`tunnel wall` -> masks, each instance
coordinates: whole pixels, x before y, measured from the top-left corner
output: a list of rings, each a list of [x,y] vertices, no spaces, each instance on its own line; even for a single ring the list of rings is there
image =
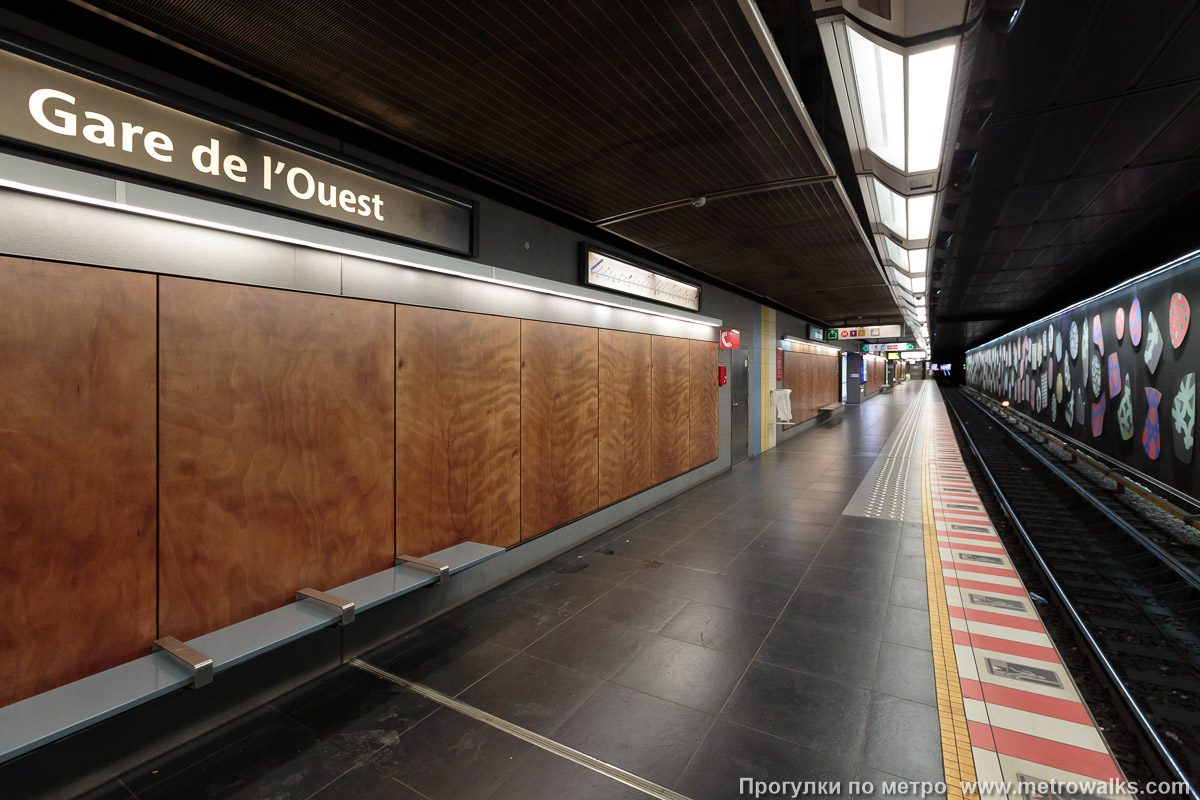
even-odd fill
[[[1200,298],[1200,256],[1193,254],[967,352],[967,383],[998,400],[1008,400],[1018,409],[1078,440],[1188,494],[1200,496],[1200,467],[1194,458],[1196,372],[1200,365],[1200,347],[1190,326],[1189,300]]]

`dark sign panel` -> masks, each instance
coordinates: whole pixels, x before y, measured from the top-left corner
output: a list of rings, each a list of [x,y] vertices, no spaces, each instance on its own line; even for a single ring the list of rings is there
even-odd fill
[[[335,223],[464,254],[471,253],[471,204],[409,189],[243,133],[0,50],[0,137],[39,148],[57,151],[328,220]]]

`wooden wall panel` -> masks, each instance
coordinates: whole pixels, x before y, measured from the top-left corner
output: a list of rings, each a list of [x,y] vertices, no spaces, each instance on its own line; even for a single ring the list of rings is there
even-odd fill
[[[689,340],[667,337],[653,336],[653,441],[654,462],[653,475],[654,483],[660,483],[684,472],[689,468],[689,412],[690,408],[689,383]]]
[[[154,276],[0,257],[0,293],[5,307],[0,316],[0,554],[0,707],[149,653],[155,634],[155,280]]]
[[[815,386],[814,404],[817,410],[827,405],[838,403],[840,399],[840,391],[838,369],[839,358],[835,356],[822,357]]]
[[[599,505],[604,506],[648,488],[652,483],[651,417],[652,341],[649,335],[600,329],[599,334]]]
[[[520,542],[521,382],[520,364],[521,320],[437,309],[400,306],[396,310],[396,552],[422,556],[467,540],[505,547]]]
[[[160,278],[160,633],[186,639],[291,602],[295,591],[308,585],[323,590],[387,567],[394,556],[394,307],[387,304],[164,277]]]
[[[800,389],[800,364],[802,354],[786,350],[783,352],[784,366],[784,373],[783,388],[791,391],[790,399],[792,407],[792,417],[795,422],[804,421],[801,412],[802,400]],[[782,430],[789,430],[794,425],[783,425]]]
[[[689,469],[697,467],[716,459],[719,454],[718,393],[717,378],[717,343],[691,340],[689,344],[689,397],[690,401],[689,418]]]
[[[791,400],[794,420],[799,423],[816,417],[824,406],[838,402],[837,357],[802,351],[784,351],[784,387],[792,390]]]
[[[522,538],[528,538],[594,511],[598,506],[598,329],[561,324],[522,320],[521,440],[522,444],[521,486]]]

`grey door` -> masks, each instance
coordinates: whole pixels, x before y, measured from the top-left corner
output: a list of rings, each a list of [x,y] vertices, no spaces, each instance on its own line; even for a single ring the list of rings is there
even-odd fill
[[[731,463],[735,465],[748,459],[749,415],[749,375],[747,350],[739,349],[731,352]]]

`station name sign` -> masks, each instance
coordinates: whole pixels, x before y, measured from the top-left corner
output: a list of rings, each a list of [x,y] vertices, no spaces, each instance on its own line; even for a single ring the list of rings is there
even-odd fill
[[[471,252],[473,208],[470,203],[381,180],[347,167],[200,118],[7,52],[0,50],[0,137],[39,149],[55,151],[322,219],[327,221],[462,254]]]

